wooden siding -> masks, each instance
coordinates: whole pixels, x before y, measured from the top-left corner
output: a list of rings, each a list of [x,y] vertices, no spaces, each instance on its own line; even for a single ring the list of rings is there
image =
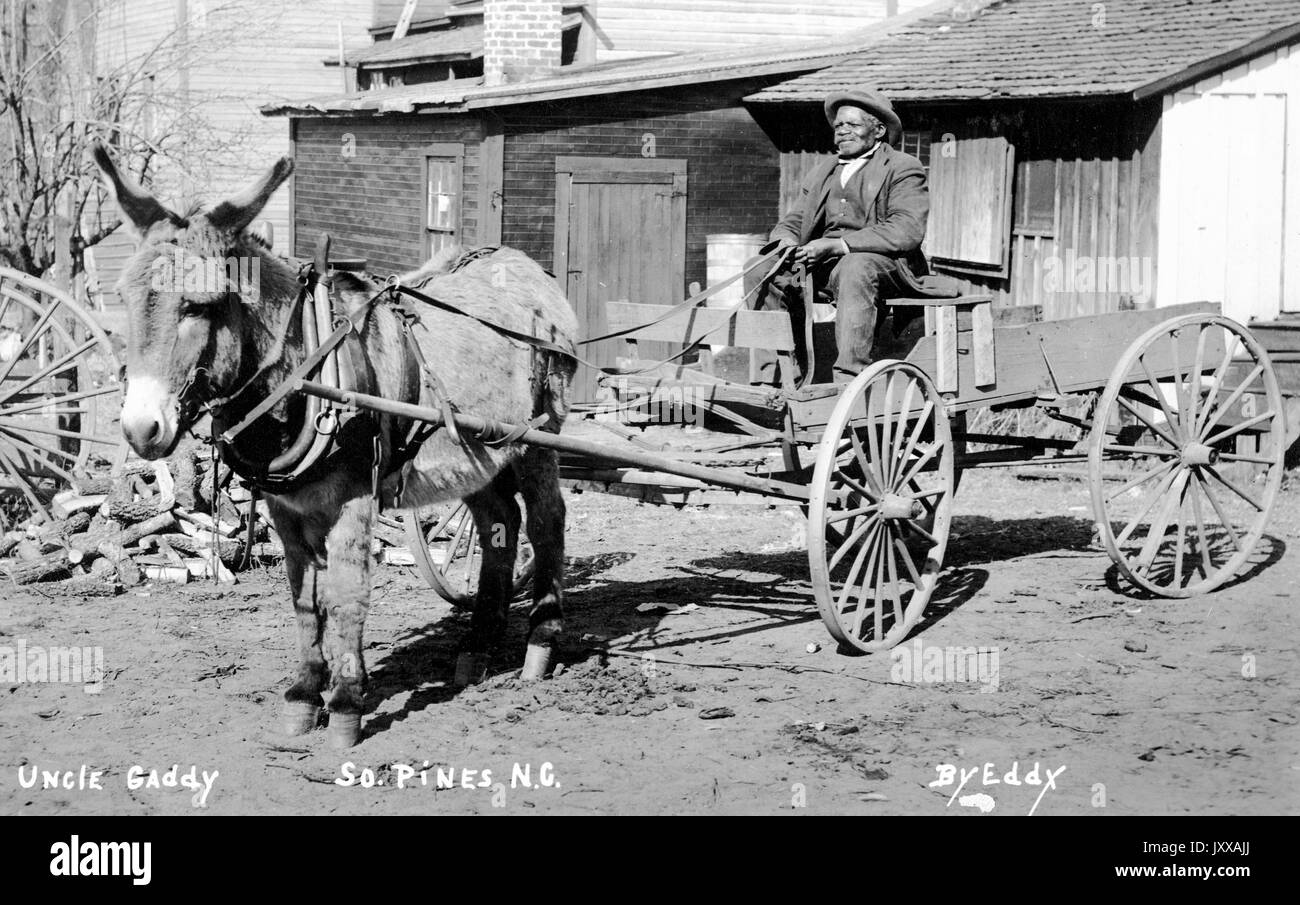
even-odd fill
[[[849,31],[883,20],[891,7],[902,13],[923,5],[930,0],[822,0],[818,3],[792,3],[787,0],[660,0],[652,3],[645,0],[598,0],[591,4],[604,39],[597,37],[596,52],[598,60],[605,60],[679,51],[730,49],[738,45],[838,37]]]
[[[461,243],[476,244],[479,236],[481,123],[477,117],[390,116],[376,119],[302,119],[297,126],[295,190],[295,255],[309,255],[321,231],[329,230],[338,255],[365,257],[371,270],[383,273],[408,270],[423,264],[424,210],[425,197],[422,175],[425,150],[436,142],[462,142],[465,150],[462,178]],[[340,153],[345,133],[354,136],[356,156],[349,158]]]
[[[288,0],[274,5],[243,0],[232,5],[188,0],[115,0],[105,6],[96,36],[96,49],[101,73],[144,58],[157,47],[174,48],[186,41],[193,48],[182,69],[166,63],[167,54],[158,55],[162,75],[155,91],[168,93],[171,106],[190,108],[187,114],[203,120],[203,130],[179,138],[186,171],[165,160],[157,163],[150,184],[164,202],[180,208],[195,202],[215,203],[262,175],[280,157],[290,154],[289,120],[263,117],[257,109],[266,103],[342,91],[341,70],[323,65],[325,59],[338,53],[338,25],[342,24],[346,48],[355,49],[371,43],[365,28],[371,23],[373,0]],[[134,243],[127,235],[116,235],[92,251],[106,303],[116,302],[112,287]],[[290,190],[277,191],[262,214],[272,225],[277,251],[289,252]],[[232,145],[219,155],[202,143],[204,135],[223,135]],[[175,146],[178,136],[160,116],[157,124]],[[116,211],[105,211],[106,216],[116,219]]]
[[[1278,49],[1164,97],[1165,152],[1160,177],[1162,191],[1160,261],[1168,277],[1162,284],[1158,304],[1169,305],[1197,297],[1221,302],[1227,315],[1241,321],[1274,319],[1281,311],[1300,311],[1300,112],[1300,44]]]
[[[655,157],[687,160],[688,169],[686,281],[706,282],[706,236],[713,233],[767,233],[776,222],[780,164],[775,147],[746,111],[727,98],[698,94],[645,93],[605,99],[573,101],[567,104],[517,108],[505,111],[503,241],[543,261],[550,261],[554,240],[554,163],[556,156],[622,157],[641,160],[651,135]],[[737,97],[757,88],[733,86],[728,93]]]
[[[993,293],[996,305],[1041,305],[1046,319],[1066,318],[1154,304],[1160,139],[1159,103],[1102,105],[1032,103],[947,107],[899,107],[905,130],[928,130],[932,137],[931,156],[943,153],[945,137],[1005,135],[1015,148],[1016,172],[1013,188],[1009,273],[1006,278],[951,271],[970,291]],[[788,210],[803,176],[830,147],[830,134],[819,109],[784,104],[783,115],[767,125],[782,148],[781,208]],[[1044,161],[1055,163],[1054,214],[1049,228],[1032,228],[1018,221],[1018,201],[1030,168]],[[965,186],[953,187],[961,195]]]

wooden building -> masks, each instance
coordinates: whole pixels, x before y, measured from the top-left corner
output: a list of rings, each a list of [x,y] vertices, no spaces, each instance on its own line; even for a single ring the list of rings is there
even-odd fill
[[[809,165],[833,146],[820,106],[829,91],[864,85],[877,87],[894,100],[904,124],[904,147],[929,165],[932,206],[926,251],[939,268],[995,294],[999,304],[1040,305],[1048,319],[1208,298],[1240,321],[1267,320],[1300,309],[1300,135],[1293,120],[1300,91],[1300,0],[1114,0],[1100,5],[1078,0],[1003,0],[910,21],[850,60],[769,87],[747,98],[757,120],[773,134],[782,152],[783,207]]]
[[[875,25],[838,40],[690,53],[559,68],[560,42],[554,40],[551,66],[535,59],[512,61],[519,80],[486,85],[478,78],[456,78],[268,106],[265,113],[288,115],[297,168],[293,182],[293,250],[306,256],[322,230],[329,230],[340,253],[364,258],[377,271],[411,269],[444,244],[511,244],[552,267],[575,303],[586,335],[604,332],[606,302],[621,299],[664,305],[683,299],[689,282],[706,282],[707,235],[767,233],[778,217],[780,169],[778,150],[740,99],[790,75],[828,65],[876,38]],[[505,0],[516,45],[528,48],[543,42],[521,31],[520,22],[549,22],[552,33],[564,27],[559,0]],[[511,49],[491,46],[495,0],[485,14],[485,72],[512,62],[491,59]],[[587,356],[611,364],[618,343]],[[520,7],[538,7],[536,20],[515,15]]]

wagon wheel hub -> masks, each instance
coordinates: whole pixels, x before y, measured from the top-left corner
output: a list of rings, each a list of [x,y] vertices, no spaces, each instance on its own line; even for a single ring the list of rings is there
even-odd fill
[[[925,511],[921,502],[914,498],[890,493],[884,496],[881,501],[879,509],[881,518],[896,520],[916,519],[922,517]]]
[[[1181,463],[1186,466],[1201,465],[1213,465],[1218,462],[1220,453],[1218,449],[1199,442],[1192,442],[1184,446],[1181,452]]]

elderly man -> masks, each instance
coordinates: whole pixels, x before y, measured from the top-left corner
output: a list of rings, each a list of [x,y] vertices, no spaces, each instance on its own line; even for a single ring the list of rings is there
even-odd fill
[[[928,273],[920,246],[925,235],[929,204],[925,170],[919,160],[890,146],[901,136],[901,123],[888,100],[874,91],[860,90],[832,93],[824,103],[825,114],[834,131],[838,155],[815,168],[802,186],[799,198],[771,233],[768,249],[794,247],[793,263],[811,268],[818,286],[828,286],[837,304],[836,333],[838,352],[832,375],[835,382],[847,382],[867,367],[877,324],[877,304],[884,298],[913,294],[917,276]],[[788,268],[768,281],[763,297],[755,299],[755,308],[794,310],[799,316],[812,299],[801,299],[795,275]],[[774,355],[755,353],[759,382],[778,384],[777,366]],[[763,293],[756,284],[764,276],[760,268],[747,281],[746,289]],[[796,317],[796,336],[802,333]]]

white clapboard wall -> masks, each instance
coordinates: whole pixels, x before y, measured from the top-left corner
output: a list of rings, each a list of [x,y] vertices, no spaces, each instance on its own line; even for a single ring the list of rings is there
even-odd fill
[[[1300,44],[1278,49],[1163,98],[1157,302],[1162,306],[1204,299],[1222,303],[1226,315],[1240,321],[1269,320],[1286,311],[1300,312]]]
[[[217,160],[195,139],[184,174],[166,163],[159,164],[151,185],[165,202],[181,207],[195,201],[211,203],[242,188],[290,151],[288,118],[262,116],[257,109],[271,102],[344,92],[343,75],[338,67],[325,67],[324,60],[337,57],[340,23],[347,51],[369,45],[374,0],[283,0],[273,3],[208,0],[111,0],[106,6],[96,37],[98,65],[105,72],[144,60],[153,49],[183,26],[198,49],[182,73],[170,69],[167,81],[158,85],[171,102],[182,97],[215,133],[238,137],[238,144]],[[111,304],[113,286],[132,244],[126,235],[115,235],[92,251],[100,285]],[[290,194],[286,187],[274,195],[263,216],[272,224],[277,252],[289,250]]]
[[[608,60],[662,53],[726,49],[769,42],[802,41],[842,36],[844,32],[874,24],[893,11],[904,13],[933,1],[927,0],[820,0],[816,3],[775,0],[595,0],[594,9],[604,40],[597,40],[597,59]]]

